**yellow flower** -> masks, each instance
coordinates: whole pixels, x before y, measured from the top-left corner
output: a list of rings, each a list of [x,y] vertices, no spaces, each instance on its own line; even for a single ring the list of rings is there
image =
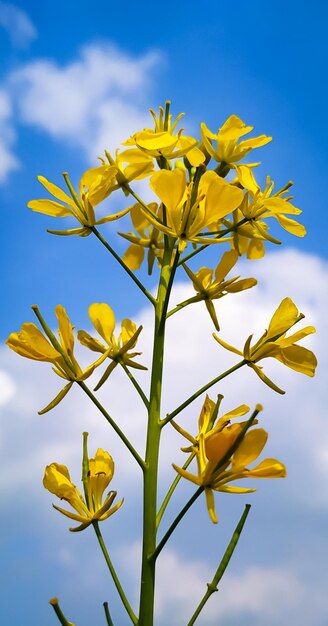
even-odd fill
[[[117,168],[111,165],[102,164],[101,166],[89,169],[83,175],[80,181],[79,188],[79,195],[75,192],[70,183],[66,173],[64,177],[71,193],[71,197],[67,195],[64,191],[54,184],[50,182],[43,176],[38,177],[39,182],[45,187],[48,192],[61,202],[59,202],[48,199],[31,200],[28,205],[33,211],[56,217],[75,217],[80,223],[82,227],[60,231],[49,230],[49,232],[59,235],[69,235],[88,236],[94,226],[118,219],[128,212],[129,208],[98,220],[97,221],[95,216],[94,207],[106,198],[117,185],[116,176]]]
[[[242,211],[238,208],[232,213],[232,220],[224,219],[224,226],[228,228],[233,227],[230,243],[232,248],[237,251],[239,256],[246,254],[248,259],[254,260],[262,258],[265,253],[264,241],[268,239],[267,230],[268,227],[266,223],[257,219],[255,228],[254,222],[250,221],[241,225],[237,226],[245,217]],[[244,203],[240,205],[242,207]]]
[[[147,369],[146,367],[132,360],[141,354],[140,352],[128,352],[135,346],[142,327],[137,328],[135,323],[128,319],[123,319],[121,326],[121,332],[116,339],[114,335],[114,331],[116,323],[114,314],[110,306],[105,303],[95,303],[89,306],[89,316],[92,323],[99,334],[107,344],[106,346],[97,339],[93,338],[90,334],[83,330],[78,331],[78,339],[81,344],[93,351],[102,353],[105,358],[109,358],[113,361],[106,370],[95,389],[98,389],[105,381],[118,363],[138,369]]]
[[[247,467],[260,456],[268,437],[266,431],[261,428],[256,428],[246,432],[258,422],[252,417],[246,422],[230,424],[230,420],[246,413],[250,409],[244,404],[221,417],[215,426],[207,430],[214,403],[207,398],[207,406],[204,412],[205,402],[199,421],[199,433],[194,439],[180,427],[176,428],[193,443],[192,447],[183,450],[192,451],[196,456],[198,471],[196,475],[173,464],[174,469],[183,477],[197,485],[204,488],[209,515],[213,523],[217,523],[213,491],[217,491],[229,493],[253,493],[255,489],[247,488],[231,485],[233,481],[245,478],[277,478],[286,476],[286,470],[284,465],[275,459],[269,458],[264,460],[251,470]],[[263,407],[257,406],[257,412]]]
[[[133,225],[138,234],[137,236],[132,232],[124,233],[118,233],[124,238],[131,242],[131,244],[123,255],[122,259],[129,268],[133,270],[138,270],[143,262],[145,254],[145,250],[148,249],[148,274],[151,275],[155,258],[161,258],[164,248],[164,235],[150,223],[142,209],[138,203],[131,208],[130,213]],[[151,212],[158,215],[158,205],[155,203],[150,203],[148,206]]]
[[[189,241],[196,243],[220,243],[223,239],[204,237],[200,234],[202,230],[208,228],[233,211],[242,201],[244,196],[242,190],[231,185],[213,171],[206,172],[200,179],[196,198],[193,198],[193,183],[187,185],[185,169],[177,168],[173,171],[163,170],[154,173],[150,179],[150,186],[162,202],[166,210],[166,223],[161,222],[157,215],[147,213],[147,217],[158,230],[178,239],[178,249],[181,253]]]
[[[124,191],[124,184],[128,183],[134,180],[139,180],[144,178],[152,172],[154,168],[153,158],[138,148],[134,148],[122,151],[116,151],[116,158],[114,159],[107,150],[105,153],[109,163],[117,168],[116,179],[117,183],[116,187],[123,187]],[[101,159],[104,165],[106,160]]]
[[[291,299],[287,297],[282,301],[272,317],[268,328],[257,342],[251,347],[252,335],[249,336],[245,343],[243,352],[228,344],[214,334],[213,335],[217,342],[227,349],[243,357],[247,363],[258,375],[266,384],[279,393],[285,393],[279,388],[264,374],[261,367],[256,363],[264,358],[272,357],[294,370],[312,377],[315,373],[317,362],[316,358],[313,352],[302,346],[297,345],[298,341],[315,332],[314,326],[308,326],[297,332],[287,337],[286,336],[287,331],[304,318],[303,314],[298,312],[297,308]]]
[[[215,160],[227,164],[233,164],[244,158],[252,149],[266,145],[273,138],[263,135],[253,138],[240,141],[240,138],[254,130],[252,126],[247,126],[237,115],[231,115],[225,122],[216,134],[209,130],[205,123],[201,123],[201,134],[204,146],[209,155]],[[216,147],[213,146],[213,141],[216,141]]]
[[[225,280],[226,275],[229,273],[238,260],[238,255],[235,249],[224,253],[213,275],[213,270],[206,267],[201,268],[194,274],[185,264],[183,267],[192,281],[195,290],[200,294],[177,306],[184,306],[186,303],[204,300],[208,311],[217,330],[220,330],[214,306],[212,300],[221,298],[229,293],[236,293],[251,288],[257,284],[257,280],[253,278],[249,278],[238,280],[239,276]]]
[[[205,161],[205,155],[197,146],[198,140],[189,136],[182,136],[183,128],[176,132],[176,127],[184,113],[180,113],[174,121],[172,121],[172,115],[168,113],[170,103],[167,101],[167,109],[165,113],[163,107],[159,107],[159,116],[150,108],[155,124],[155,130],[147,128],[136,133],[122,144],[128,146],[135,145],[140,150],[146,154],[156,158],[164,157],[169,160],[186,156],[192,166],[197,167]]]
[[[84,370],[79,365],[74,355],[74,340],[73,327],[65,309],[62,305],[57,305],[55,311],[59,327],[58,331],[59,337],[59,342],[49,329],[50,341],[39,329],[34,323],[24,323],[18,333],[14,332],[10,334],[6,342],[9,347],[19,355],[35,360],[49,362],[53,364],[53,371],[62,378],[70,381],[60,392],[52,402],[44,409],[39,413],[44,413],[53,408],[66,396],[74,381],[83,381],[91,375],[96,367],[102,363],[108,354],[103,354],[101,358],[96,361]],[[37,310],[37,306],[32,308]]]
[[[119,509],[123,502],[122,500],[112,507],[112,504],[116,496],[117,491],[110,491],[103,500],[103,494],[112,479],[114,472],[114,463],[112,458],[109,453],[100,448],[96,452],[95,457],[88,460],[89,466],[89,471],[86,480],[86,498],[83,497],[79,490],[71,481],[69,472],[67,467],[58,463],[52,463],[46,467],[43,482],[44,487],[59,498],[67,501],[75,511],[74,513],[60,507],[53,505],[55,509],[71,519],[81,523],[78,527],[71,528],[70,531],[80,531],[86,528],[94,521],[102,521],[110,517],[113,513]]]
[[[290,233],[296,236],[301,237],[305,236],[306,230],[304,226],[286,215],[299,215],[303,212],[298,208],[291,204],[292,196],[284,197],[292,185],[292,181],[273,195],[274,183],[268,175],[266,181],[266,185],[262,193],[260,186],[256,182],[253,172],[247,166],[239,165],[235,167],[239,181],[248,192],[245,202],[241,205],[241,209],[244,216],[251,220],[255,228],[266,238],[266,234],[258,223],[259,216],[263,219],[270,217],[274,217],[283,228]]]

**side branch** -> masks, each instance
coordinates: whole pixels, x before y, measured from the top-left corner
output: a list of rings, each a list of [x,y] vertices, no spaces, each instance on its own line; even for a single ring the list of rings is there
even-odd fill
[[[184,409],[212,386],[240,368],[248,362],[244,359],[238,363],[218,376],[208,383],[201,388],[191,396],[171,413],[166,416],[161,422],[161,426],[164,426],[177,416]]]
[[[112,418],[94,395],[83,381],[76,381],[77,383],[83,390],[88,396],[105,418],[109,423],[126,446],[137,462],[143,471],[145,468],[145,463],[123,432]]]
[[[149,401],[139,384],[135,378],[132,373],[123,361],[120,364],[124,370],[138,393],[144,404],[147,409],[149,409]]]
[[[112,255],[115,259],[127,273],[133,281],[139,288],[152,304],[155,305],[155,300],[145,287],[128,267],[123,261],[120,257],[110,245],[103,237],[96,227],[89,228],[96,236],[99,240]]]
[[[93,521],[93,524],[96,535],[107,565],[119,595],[126,610],[132,622],[135,626],[138,624],[138,620],[130,605],[117,576],[115,569],[111,561],[101,533],[99,527],[98,521]],[[107,618],[107,614],[105,610],[106,616]]]
[[[186,504],[177,516],[151,556],[149,558],[152,560],[156,560],[159,554],[172,534],[179,523],[184,516],[192,505],[198,498],[204,490],[204,486],[200,486]]]
[[[195,622],[207,601],[214,592],[218,591],[217,586],[221,579],[228,565],[239,540],[242,531],[251,507],[251,504],[246,504],[244,511],[234,531],[230,541],[213,578],[211,582],[207,584],[207,590],[201,601],[195,611],[187,626],[192,626]]]

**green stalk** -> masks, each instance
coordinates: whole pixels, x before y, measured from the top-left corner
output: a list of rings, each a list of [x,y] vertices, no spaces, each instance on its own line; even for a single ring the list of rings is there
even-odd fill
[[[63,626],[73,626],[73,624],[66,619],[62,611],[59,606],[57,598],[52,598],[49,602],[51,606],[52,606],[59,621],[62,625]]]
[[[124,362],[125,361],[120,361],[120,363],[122,367],[132,383],[138,393],[144,404],[147,409],[149,408],[149,401],[142,389],[130,370],[129,369]]]
[[[153,297],[135,275],[128,267],[121,258],[110,245],[103,237],[96,227],[90,227],[90,229],[104,246],[112,255],[115,259],[127,273],[133,281],[153,305],[156,303]]]
[[[155,308],[155,321],[149,409],[144,475],[143,510],[143,537],[141,583],[140,594],[139,626],[153,626],[155,579],[155,560],[150,558],[156,547],[156,530],[158,463],[161,429],[161,421],[160,417],[165,333],[166,316],[169,297],[178,260],[178,254],[175,255],[175,262],[171,267],[171,257],[173,249],[173,243],[169,241],[164,253]]]
[[[103,605],[106,619],[107,623],[108,626],[114,626],[114,624],[111,617],[108,606],[108,602],[104,602]]]
[[[83,381],[76,381],[77,383],[83,390],[88,396],[105,418],[110,424],[120,438],[129,450],[141,468],[144,469],[145,465],[143,460],[119,427],[113,419],[108,413],[91,391]]]
[[[187,626],[192,626],[195,622],[207,601],[214,592],[218,591],[217,586],[221,579],[228,565],[239,540],[242,531],[251,507],[252,505],[246,504],[245,509],[234,531],[230,541],[211,583],[207,583],[207,590],[201,601],[195,611]]]
[[[135,626],[138,624],[138,620],[130,605],[128,600],[125,594],[118,578],[114,567],[112,563],[110,558],[99,527],[98,521],[94,520],[92,523],[100,546],[109,570],[119,595],[126,610],[132,622]]]
[[[154,551],[151,556],[152,561],[155,563],[156,559],[170,537],[181,520],[187,512],[192,505],[198,498],[204,490],[204,486],[200,486],[194,493],[192,497],[188,501],[177,516]]]
[[[201,388],[191,396],[171,413],[166,416],[166,418],[161,421],[161,426],[164,426],[173,419],[183,410],[191,403],[212,386],[226,377],[240,368],[248,362],[244,359],[238,363],[215,378]]]

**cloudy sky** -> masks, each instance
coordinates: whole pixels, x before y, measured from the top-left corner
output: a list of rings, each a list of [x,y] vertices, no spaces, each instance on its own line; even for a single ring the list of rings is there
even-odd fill
[[[157,5],[149,2],[114,4],[99,0],[95,6],[83,1],[47,3],[30,0],[16,4],[0,2],[0,191],[3,216],[0,374],[1,528],[0,615],[5,626],[50,626],[57,622],[47,602],[57,594],[69,619],[79,626],[105,623],[101,603],[109,600],[115,624],[127,624],[91,531],[70,535],[66,519],[51,509],[52,497],[42,488],[43,467],[54,460],[68,465],[78,483],[82,430],[90,431],[90,453],[100,446],[111,451],[116,463],[114,486],[125,499],[124,507],[104,526],[104,533],[111,554],[134,605],[137,601],[137,579],[140,550],[140,478],[118,439],[75,388],[55,410],[41,418],[37,413],[59,389],[49,366],[23,360],[3,346],[9,333],[34,317],[29,307],[36,302],[53,327],[56,303],[64,304],[77,328],[88,328],[88,304],[105,301],[113,307],[118,321],[127,316],[145,327],[140,340],[144,364],[150,362],[153,315],[145,300],[92,238],[56,238],[45,231],[58,225],[49,217],[34,214],[25,207],[28,201],[41,195],[36,178],[40,173],[60,185],[62,172],[68,170],[74,183],[106,148],[113,150],[133,132],[149,124],[149,111],[170,98],[174,114],[185,111],[187,132],[197,135],[201,120],[215,131],[232,112],[238,115],[259,134],[273,135],[273,142],[256,153],[256,160],[261,160],[261,182],[270,173],[278,188],[294,180],[295,205],[301,208],[308,235],[302,240],[280,232],[284,246],[269,245],[262,263],[241,260],[239,274],[258,278],[258,288],[224,299],[217,308],[223,337],[239,347],[250,333],[261,334],[280,301],[288,294],[319,332],[305,343],[317,353],[319,364],[316,379],[309,379],[272,362],[265,369],[286,392],[285,397],[273,393],[249,371],[234,375],[211,393],[222,393],[224,413],[242,403],[264,405],[263,426],[271,433],[266,452],[287,464],[288,479],[258,482],[258,492],[247,497],[217,494],[218,527],[210,524],[203,499],[199,500],[158,560],[157,626],[186,624],[213,574],[246,501],[253,504],[243,535],[218,595],[211,598],[199,622],[200,626],[266,626],[327,624],[328,424],[326,410],[328,259],[325,235],[328,227],[325,187],[327,164],[326,83],[327,48],[323,44],[328,16],[325,2],[275,2],[266,7],[257,0],[226,5],[212,1]],[[236,362],[232,354],[225,353],[211,337],[213,327],[202,303],[173,316],[169,324],[163,408],[167,413],[202,384]],[[121,372],[116,371],[98,395],[142,452],[144,444],[144,414],[135,392]],[[181,438],[168,426],[161,456],[161,494],[173,478],[172,462],[181,463]],[[164,528],[193,491],[189,484],[181,485],[164,521]],[[191,291],[182,272],[172,293],[172,304],[184,300]],[[194,430],[202,398],[181,415],[181,424]],[[126,247],[110,225],[102,230],[121,254]],[[123,208],[125,198],[113,197],[110,207]],[[154,289],[156,277],[141,276]],[[140,374],[139,381],[147,388],[147,374]],[[216,263],[214,253],[203,262]]]

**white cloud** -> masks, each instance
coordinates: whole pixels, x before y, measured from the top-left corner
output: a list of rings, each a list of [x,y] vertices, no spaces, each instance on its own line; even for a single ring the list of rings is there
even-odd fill
[[[25,11],[15,5],[10,3],[0,2],[0,25],[8,32],[12,45],[18,48],[26,48],[37,36],[37,31],[35,26],[30,18]]]
[[[107,148],[113,150],[134,131],[144,127],[150,121],[143,111],[145,90],[150,88],[153,69],[162,61],[158,52],[149,52],[137,58],[124,52],[113,45],[105,43],[83,46],[77,58],[62,66],[58,65],[55,61],[43,59],[35,60],[14,71],[9,78],[9,85],[15,96],[22,122],[40,129],[55,139],[83,148],[88,158],[92,161]]]
[[[0,184],[6,181],[10,173],[19,168],[19,162],[13,152],[13,146],[15,139],[15,132],[13,127],[12,114],[12,107],[10,98],[8,94],[5,90],[0,89]]]

